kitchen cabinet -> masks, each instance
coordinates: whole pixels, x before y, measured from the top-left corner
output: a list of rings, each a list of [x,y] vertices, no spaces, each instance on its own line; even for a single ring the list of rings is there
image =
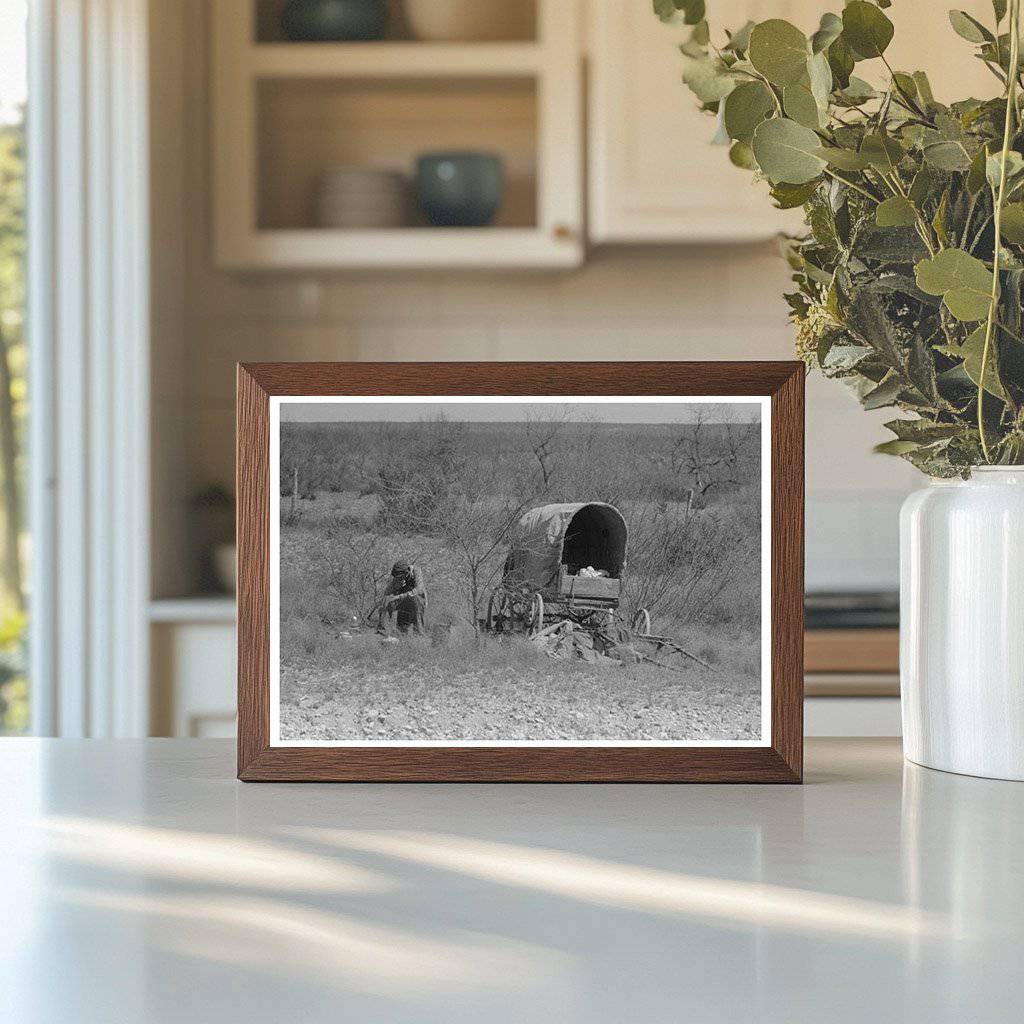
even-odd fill
[[[764,239],[800,224],[799,211],[781,214],[769,203],[766,184],[753,182],[751,174],[730,164],[725,148],[709,145],[716,129],[715,120],[698,110],[695,100],[682,82],[678,45],[688,37],[689,27],[661,24],[645,1],[591,0],[589,11],[589,96],[588,125],[589,223],[591,240],[597,243],[628,242],[719,242]],[[778,0],[744,0],[711,9],[711,17],[737,28],[747,20],[783,17],[803,25],[817,24],[819,3]]]
[[[645,0],[590,0],[588,11],[588,120],[589,234],[594,243],[663,242],[698,243],[764,239],[802,226],[800,211],[777,211],[767,198],[767,185],[753,182],[750,173],[730,165],[725,148],[709,145],[716,128],[714,119],[700,112],[689,90],[682,83],[678,45],[689,35],[688,27],[661,24]],[[894,67],[928,71],[937,98],[946,101],[969,96],[989,97],[998,84],[972,55],[972,46],[954,34],[944,9],[905,1],[886,10],[897,28],[889,57]],[[731,3],[709,5],[714,30],[739,27],[748,19],[786,18],[808,33],[816,29],[822,11],[843,6],[807,0],[737,0]],[[988,24],[993,19],[989,0],[971,0],[961,6]],[[861,63],[857,74],[870,79],[886,72],[876,60],[877,70]]]
[[[274,269],[396,267],[561,267],[579,264],[583,256],[583,172],[580,0],[535,0],[534,38],[478,42],[431,42],[400,36],[369,42],[295,42],[282,39],[273,0],[219,0],[211,7],[214,254],[218,266],[231,269]],[[418,154],[454,150],[495,152],[502,158],[507,183],[494,225],[469,228],[431,227],[412,202],[402,227],[324,227],[316,221],[314,196],[324,177],[342,168],[400,172],[410,180]]]
[[[236,717],[236,636],[234,599],[214,598],[155,600],[150,606],[152,675],[150,735],[200,738],[234,737]]]

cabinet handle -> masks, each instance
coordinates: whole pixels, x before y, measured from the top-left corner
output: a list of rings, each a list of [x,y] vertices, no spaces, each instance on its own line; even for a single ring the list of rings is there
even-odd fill
[[[558,224],[553,227],[553,236],[558,240],[563,241],[567,241],[572,239],[574,235],[573,229],[569,226],[565,224]]]

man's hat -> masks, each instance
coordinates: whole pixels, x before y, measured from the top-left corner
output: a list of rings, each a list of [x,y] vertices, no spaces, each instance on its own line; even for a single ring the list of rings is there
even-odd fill
[[[411,568],[409,563],[402,561],[398,561],[393,566],[391,573],[392,576],[404,576],[409,574]]]

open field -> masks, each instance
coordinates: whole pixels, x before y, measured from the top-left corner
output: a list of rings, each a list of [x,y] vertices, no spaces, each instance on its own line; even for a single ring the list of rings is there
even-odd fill
[[[647,665],[601,668],[578,662],[556,661],[528,648],[527,642],[458,641],[449,649],[432,647],[429,639],[412,638],[384,646],[373,636],[337,644],[346,668],[283,666],[281,698],[281,739],[423,739],[476,740],[622,740],[757,739],[760,728],[760,678],[725,666],[713,672],[693,664],[679,673]]]

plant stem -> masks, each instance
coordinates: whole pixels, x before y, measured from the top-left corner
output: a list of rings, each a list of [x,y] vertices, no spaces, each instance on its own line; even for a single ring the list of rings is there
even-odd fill
[[[862,187],[853,182],[839,176],[835,174],[826,167],[822,170],[826,175],[853,189],[863,195],[877,205],[880,200],[875,196]]]
[[[890,75],[890,85],[899,95],[907,107],[922,118],[927,118],[927,114],[912,97],[906,93],[896,80],[895,72],[883,54],[879,54]],[[931,122],[926,120],[925,123],[930,126]]]
[[[1006,189],[1007,164],[1016,110],[1016,90],[1018,82],[1019,50],[1019,26],[1020,0],[1011,0],[1009,15],[1010,53],[1006,100],[1006,108],[998,189],[995,199],[994,214],[994,246],[991,296],[979,373],[978,394],[978,423],[980,440],[985,461],[991,465],[992,460],[984,423],[984,407],[985,383],[994,327],[997,317],[998,307],[1001,246],[1001,217]]]
[[[754,76],[764,84],[772,98],[777,114],[780,118],[784,116],[784,111],[780,100],[773,87],[766,77],[755,71]]]

